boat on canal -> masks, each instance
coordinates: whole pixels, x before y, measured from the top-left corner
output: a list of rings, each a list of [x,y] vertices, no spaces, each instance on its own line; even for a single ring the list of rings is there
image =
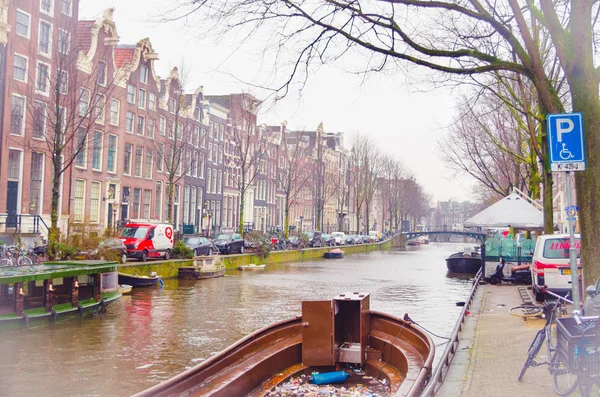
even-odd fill
[[[302,374],[310,375],[314,371],[322,372],[359,369],[367,375],[386,382],[390,388],[390,395],[403,396],[419,396],[431,374],[435,348],[434,343],[424,330],[407,320],[370,309],[370,297],[368,293],[353,292],[341,294],[329,301],[302,301],[302,314],[291,319],[281,321],[254,332],[198,365],[136,395],[138,397],[183,396],[223,396],[232,397],[251,396],[255,397],[267,395],[274,387]]]
[[[118,274],[118,280],[119,284],[124,284],[129,285],[133,287],[148,287],[155,286],[162,282],[162,277],[153,272],[148,276],[135,274],[133,275],[120,272]]]
[[[193,259],[193,266],[183,266],[178,269],[178,278],[183,279],[204,279],[221,277],[225,275],[226,268],[219,256],[195,256]]]
[[[339,249],[334,249],[324,253],[323,257],[326,259],[339,259],[343,258],[344,252],[343,250]]]
[[[27,328],[69,319],[82,317],[96,313],[120,297],[117,272],[118,262],[85,260],[69,262],[50,262],[36,265],[0,267],[0,331]]]
[[[249,265],[239,266],[238,269],[244,271],[265,270],[263,269],[267,266],[263,264],[262,265],[250,264]]]
[[[448,271],[452,273],[473,274],[477,273],[482,266],[482,261],[481,254],[476,250],[466,247],[463,251],[455,253],[446,258],[446,263]]]

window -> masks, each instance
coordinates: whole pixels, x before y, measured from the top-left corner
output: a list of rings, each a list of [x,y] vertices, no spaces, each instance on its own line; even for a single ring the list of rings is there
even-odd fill
[[[115,99],[111,99],[110,114],[110,124],[114,125],[118,125],[119,123],[120,103],[120,101]]]
[[[14,135],[23,135],[24,131],[25,103],[25,98],[17,95],[12,95],[11,118],[11,129],[10,133]]]
[[[209,143],[208,150],[208,161],[210,162],[214,161],[213,160],[212,152],[213,153],[212,147],[212,143]]]
[[[169,138],[172,139],[173,139],[174,134],[175,124],[173,120],[169,120]]]
[[[134,188],[133,198],[132,213],[132,218],[139,218],[140,198],[141,193],[141,189],[139,188]]]
[[[147,179],[151,179],[152,177],[153,155],[152,151],[147,149],[146,152],[145,162],[144,171],[144,177]]]
[[[156,110],[156,94],[151,92],[148,95],[148,109],[152,110]]]
[[[28,58],[26,57],[15,54],[14,56],[14,60],[13,75],[14,79],[24,82],[27,82],[27,70]]]
[[[180,141],[182,140],[183,134],[183,125],[181,123],[177,123],[177,140]]]
[[[196,147],[198,147],[198,146],[200,131],[199,127],[194,127],[194,131],[192,140],[192,144]]]
[[[136,87],[130,84],[128,84],[127,87],[127,102],[131,104],[135,104],[135,99]]]
[[[42,63],[38,63],[37,68],[36,91],[43,94],[49,94],[49,77],[50,79],[49,70],[49,65]]]
[[[123,173],[126,175],[131,175],[131,167],[132,155],[133,145],[131,144],[125,144],[124,157],[124,169]]]
[[[126,132],[133,133],[134,123],[134,119],[135,115],[131,112],[127,112],[126,115]]]
[[[32,152],[31,165],[31,170],[30,193],[29,195],[30,199],[30,214],[42,214],[42,209],[41,207],[42,203],[41,197],[42,191],[42,185],[44,162],[44,157],[43,153]]]
[[[144,190],[143,195],[143,207],[142,218],[147,219],[151,218],[150,217],[151,194],[153,192],[150,190]]]
[[[157,170],[158,172],[162,172],[163,170],[164,149],[164,145],[163,143],[159,143],[158,145],[157,162]]]
[[[147,123],[147,136],[152,139],[153,137],[154,139],[155,121],[154,119],[153,119],[149,119]]]
[[[34,138],[43,138],[45,135],[46,113],[46,105],[44,102],[36,101],[34,102],[33,117],[33,125],[32,134]]]
[[[184,189],[184,196],[183,211],[183,215],[182,220],[184,224],[189,224],[189,204],[190,186],[185,184]]]
[[[169,99],[169,112],[171,113],[175,113],[176,107],[176,100],[174,98],[170,98],[172,99]]]
[[[221,193],[222,191],[222,170],[218,170],[218,176],[216,185],[217,193]]]
[[[71,16],[72,6],[72,0],[60,0],[61,2],[61,12],[66,15]]]
[[[197,158],[197,153],[195,152],[193,152],[191,158],[190,170],[191,176],[196,177],[197,177],[197,164],[196,166]]]
[[[105,62],[103,61],[99,61],[98,63],[97,78],[97,84],[104,86],[106,85],[107,75],[107,66]],[[129,94],[129,86],[128,88],[128,96]]]
[[[148,67],[147,67],[143,65],[140,68],[140,81],[145,84],[147,83],[148,79]]]
[[[87,149],[86,130],[83,128],[79,128],[77,135],[77,148],[79,151],[76,158],[76,166],[81,167],[86,167],[86,154]]]
[[[138,92],[138,107],[142,109],[145,109],[146,105],[146,90],[140,88]]]
[[[142,175],[142,166],[143,148],[139,146],[136,147],[135,160],[135,176],[137,177],[141,177]]]
[[[198,174],[197,174],[199,178],[204,178],[204,154],[200,154],[198,162]]]
[[[157,181],[156,185],[155,200],[155,212],[154,217],[159,220],[161,219],[161,215],[162,195],[162,183],[161,181]]]
[[[68,88],[68,72],[65,70],[59,70],[58,72],[57,70],[58,77],[57,75],[58,81],[57,80],[58,89],[59,93],[65,95],[63,94],[67,94]]]
[[[211,120],[209,123],[209,137],[213,138],[214,124]]]
[[[68,54],[70,51],[70,32],[66,31],[62,29],[59,29],[58,38],[58,49],[60,53],[64,54]]]
[[[192,224],[196,224],[196,212],[197,208],[196,204],[197,188],[194,186],[191,187],[190,209],[190,223]]]
[[[8,179],[18,180],[22,179],[21,178],[20,168],[21,166],[21,151],[17,150],[9,149],[9,156]]]
[[[20,10],[17,10],[16,15],[16,33],[21,36],[28,38],[30,37],[30,15]]]
[[[145,118],[144,116],[138,115],[137,122],[137,130],[136,128],[137,134],[142,135],[144,134]]]
[[[212,187],[211,183],[212,181],[212,177],[211,179],[212,173],[212,169],[210,168],[207,169],[207,173],[206,184],[207,184],[206,191],[207,193],[211,193],[212,191],[211,187]]]
[[[53,0],[41,0],[40,3],[40,11],[41,11],[46,14],[51,15],[53,10]]]
[[[93,136],[92,161],[92,170],[101,170],[102,162],[101,164],[102,154],[102,132],[98,131],[95,131]]]
[[[159,120],[159,134],[162,136],[166,135],[165,134],[166,124],[166,120],[162,115]]]
[[[104,95],[98,94],[96,94],[96,95],[93,114],[92,116],[95,122],[100,124],[104,124],[105,118],[105,99]]]
[[[212,172],[212,192],[215,193],[217,192],[217,170],[215,169],[213,169]]]
[[[117,143],[117,139],[118,139],[116,135],[109,135],[107,155],[107,171],[112,172],[116,172],[116,163]]]
[[[82,88],[80,89],[79,110],[79,114],[84,117],[86,116],[89,108],[90,98],[90,91],[86,89]]]
[[[76,179],[75,184],[74,192],[73,215],[73,222],[83,222],[84,205],[85,191],[85,186],[86,180]]]
[[[180,185],[176,184],[174,187],[174,198],[173,213],[174,225],[178,225],[178,214],[180,190]]]
[[[39,28],[38,45],[38,52],[47,55],[45,56],[50,56],[51,41],[52,29],[52,25],[48,22],[41,20]]]
[[[100,198],[101,182],[93,181],[91,184],[90,210],[90,222],[94,223],[98,223],[99,221]]]

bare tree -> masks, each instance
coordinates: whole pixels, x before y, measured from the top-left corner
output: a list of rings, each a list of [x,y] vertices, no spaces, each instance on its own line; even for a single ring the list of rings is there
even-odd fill
[[[308,143],[308,136],[303,132],[296,132],[292,140],[289,136],[284,124],[280,149],[282,153],[283,164],[280,164],[278,175],[278,183],[284,195],[284,209],[285,219],[284,223],[285,231],[285,239],[289,237],[290,210],[296,203],[309,180],[310,174],[310,163],[307,155]]]
[[[31,51],[27,60],[21,56],[16,55],[15,64],[19,63],[23,76],[14,76],[30,83],[21,85],[14,84],[14,92],[21,95],[12,95],[12,103],[10,140],[25,146],[33,153],[40,154],[50,160],[52,172],[51,191],[50,229],[48,238],[50,259],[54,259],[56,252],[56,243],[60,240],[59,219],[59,205],[61,198],[61,180],[74,164],[87,166],[87,150],[90,139],[92,148],[102,144],[103,138],[95,134],[107,134],[106,111],[106,102],[125,71],[112,69],[106,66],[112,64],[112,46],[99,46],[92,59],[87,60],[87,49],[79,47],[79,43],[72,40],[69,32],[75,31],[76,23],[70,18],[66,21],[61,20],[58,39],[54,40],[49,39],[38,46],[28,46]],[[41,60],[36,63],[32,62],[38,58],[38,52],[45,53],[50,60],[47,64]],[[26,127],[23,119],[26,112],[30,121]],[[31,201],[40,210],[43,203]],[[28,60],[32,61],[27,67]]]
[[[363,156],[364,156],[363,164],[361,171],[364,175],[363,179],[364,183],[364,201],[365,205],[366,227],[365,234],[367,234],[370,229],[370,212],[377,187],[378,181],[382,169],[381,152],[368,137],[365,140]]]
[[[600,72],[597,68],[597,27],[598,3],[593,0],[569,0],[560,2],[549,0],[503,0],[495,2],[465,1],[386,0],[375,3],[364,1],[343,2],[328,0],[309,2],[294,0],[282,0],[275,2],[268,0],[206,0],[202,2],[184,0],[174,9],[177,17],[206,13],[218,22],[216,26],[229,31],[239,28],[261,33],[264,27],[272,32],[269,48],[289,54],[290,43],[299,43],[295,60],[290,66],[290,72],[279,89],[284,95],[290,83],[298,79],[305,80],[314,63],[333,61],[357,48],[366,50],[367,58],[363,70],[374,71],[397,67],[396,59],[450,74],[466,76],[503,70],[518,73],[531,80],[538,92],[541,115],[564,112],[566,108],[546,68],[537,43],[539,31],[546,30],[552,43],[552,52],[560,61],[571,95],[572,110],[582,112],[589,168],[577,174],[576,179],[582,231],[582,258],[586,284],[592,284],[600,275],[600,235],[593,230],[600,219],[595,203],[600,193],[600,151],[596,150],[600,137],[600,101],[599,92]],[[550,170],[547,159],[543,169]]]
[[[401,163],[390,155],[382,155],[381,163],[382,165],[382,170],[378,185],[378,190],[380,195],[380,199],[383,205],[382,216],[382,231],[385,226],[385,217],[389,222],[389,233],[394,229],[398,230],[398,218],[397,214],[399,210],[400,200],[401,195],[400,182],[404,176],[405,172]]]

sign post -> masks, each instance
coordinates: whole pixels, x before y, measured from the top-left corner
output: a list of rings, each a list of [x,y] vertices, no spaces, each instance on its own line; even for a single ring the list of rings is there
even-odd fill
[[[580,309],[579,278],[574,233],[574,207],[572,203],[571,190],[571,180],[570,171],[584,171],[586,166],[583,133],[583,117],[581,113],[572,113],[568,114],[552,114],[547,116],[549,151],[550,155],[551,171],[566,172],[566,187],[568,231],[570,238],[569,256],[570,260],[573,308],[573,313],[579,313]]]

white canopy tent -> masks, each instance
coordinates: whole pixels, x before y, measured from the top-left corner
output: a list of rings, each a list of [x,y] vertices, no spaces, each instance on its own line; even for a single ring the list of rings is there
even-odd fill
[[[530,203],[529,200],[521,196],[516,193],[512,193],[464,222],[464,227],[471,227],[478,226],[486,228],[501,228],[510,226],[517,229],[543,229],[544,225],[544,219],[542,211]]]

